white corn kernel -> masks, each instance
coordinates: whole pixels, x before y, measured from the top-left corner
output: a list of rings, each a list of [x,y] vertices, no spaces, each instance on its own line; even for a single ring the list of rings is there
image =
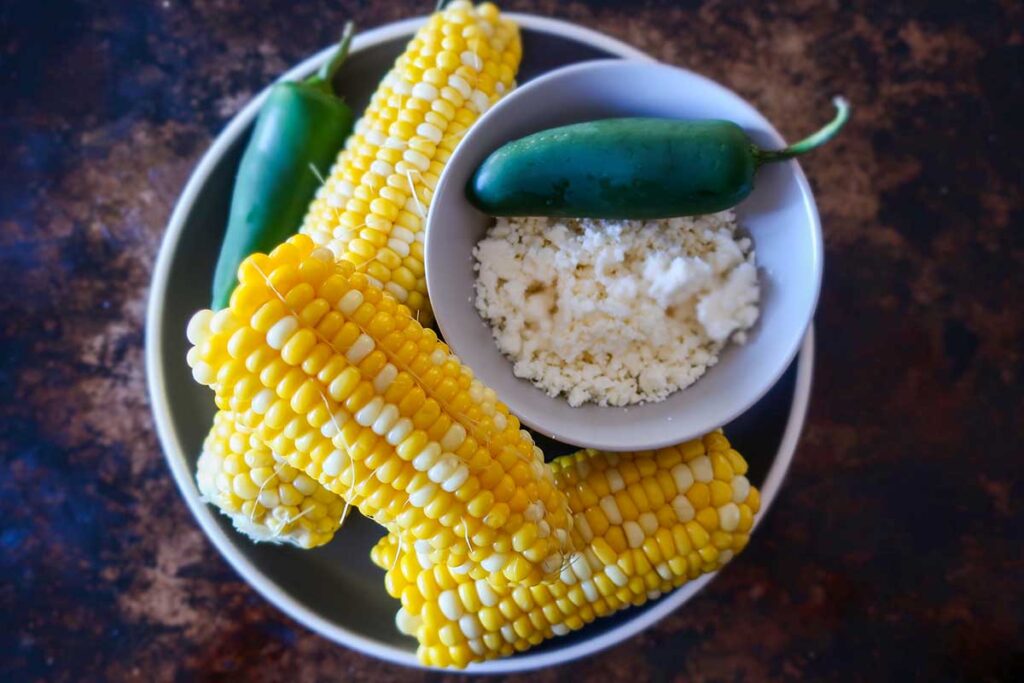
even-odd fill
[[[388,433],[386,439],[389,444],[393,446],[397,446],[413,431],[414,427],[411,421],[407,418],[401,418]]]
[[[593,539],[593,533],[586,518],[581,514],[574,522],[575,527],[577,528],[584,542],[589,544]]]
[[[415,636],[422,624],[422,619],[417,616],[411,615],[406,611],[404,607],[400,607],[396,614],[396,628],[400,633],[411,636]]]
[[[345,355],[346,359],[352,364],[356,364],[360,362],[368,355],[372,352],[375,346],[373,339],[364,333],[361,333]]]
[[[743,475],[735,476],[732,482],[733,498],[733,502],[738,504],[746,501],[750,491],[751,486],[749,480]]]
[[[682,494],[689,490],[692,485],[694,480],[693,475],[689,467],[685,463],[681,463],[674,466],[671,471],[678,493]]]
[[[409,495],[409,503],[415,507],[421,508],[426,506],[433,498],[437,492],[437,488],[435,484],[429,483]]]
[[[436,145],[441,141],[443,134],[442,130],[436,126],[428,122],[424,122],[419,124],[416,130],[416,134]]]
[[[251,407],[254,412],[261,415],[265,414],[273,404],[276,399],[276,395],[271,389],[264,388],[253,397],[251,401]]]
[[[583,554],[575,553],[570,559],[569,563],[575,575],[581,580],[587,580],[592,578],[592,570],[590,565]]]
[[[210,330],[216,333],[221,333],[226,332],[232,329],[236,326],[236,322],[230,308],[225,308],[216,312],[210,320],[209,326]]]
[[[381,436],[386,435],[394,425],[400,415],[397,407],[391,404],[387,404],[383,408],[372,426],[372,431]]]
[[[428,83],[422,81],[415,84],[412,89],[412,95],[427,102],[431,102],[438,98],[439,94],[436,87]]]
[[[617,586],[622,587],[628,584],[628,578],[624,572],[616,565],[608,565],[605,569],[605,573],[612,582]]]
[[[499,598],[497,594],[485,579],[478,579],[475,581],[476,593],[482,605],[489,607],[494,606],[499,602]]]
[[[446,492],[452,493],[459,489],[469,478],[469,469],[464,463],[460,463],[453,474],[440,486]]]
[[[363,302],[363,295],[359,290],[351,289],[338,301],[337,309],[346,316],[348,316],[355,312]]]
[[[186,332],[187,340],[196,347],[208,338],[210,322],[213,317],[213,312],[208,309],[203,309],[194,314],[189,321]]]
[[[268,331],[266,337],[267,344],[272,348],[279,351],[285,344],[291,336],[299,327],[299,320],[293,316],[288,316],[281,319],[272,326]]]
[[[341,474],[342,471],[350,465],[350,460],[348,456],[344,451],[336,449],[329,454],[322,464],[322,472],[329,476],[335,477]]]
[[[623,521],[617,502],[611,495],[606,495],[600,499],[599,504],[609,523],[613,525],[620,525]]]
[[[441,440],[440,444],[443,449],[447,451],[453,451],[461,446],[466,437],[467,433],[464,427],[455,422],[448,430]]]
[[[707,483],[713,480],[713,469],[710,460],[707,456],[699,456],[688,463],[696,481]]]
[[[361,409],[356,413],[355,418],[356,422],[362,426],[366,427],[372,425],[382,410],[384,403],[382,397],[376,396]]]
[[[455,89],[463,98],[468,98],[472,95],[472,90],[468,83],[461,77],[455,74],[451,74],[448,79],[448,85]]]
[[[524,519],[531,522],[536,522],[542,519],[544,514],[544,510],[543,503],[539,501],[536,501],[528,505],[524,513]]]
[[[645,537],[644,533],[639,524],[633,521],[625,521],[622,526],[624,532],[629,546],[631,548],[639,548],[643,543]]]
[[[554,553],[545,558],[542,563],[541,568],[545,574],[549,574],[558,570],[561,565],[562,557],[559,553]]]
[[[470,101],[476,109],[478,113],[483,114],[490,108],[490,98],[483,92],[479,90],[474,90],[471,96]]]
[[[388,239],[387,246],[400,257],[404,258],[410,255],[410,249],[408,243],[392,237]]]
[[[429,168],[430,164],[430,160],[426,156],[414,149],[407,149],[403,154],[403,160],[405,161],[422,172],[426,172]]]
[[[373,383],[375,391],[379,394],[383,394],[391,385],[398,373],[397,369],[393,364],[387,363],[375,377]]]
[[[457,621],[464,613],[461,602],[457,593],[455,590],[446,590],[441,593],[438,598],[438,605],[442,613],[451,621]]]
[[[729,502],[718,509],[719,524],[723,531],[730,532],[734,531],[738,526],[740,519],[740,511],[738,506],[734,502]]]
[[[321,433],[325,438],[333,439],[340,431],[340,429],[348,419],[347,413],[340,409],[328,419],[321,427]]]
[[[412,460],[412,464],[415,469],[422,472],[430,470],[442,455],[442,451],[439,445],[434,442],[430,442]]]
[[[407,243],[411,243],[415,241],[415,233],[401,226],[394,226],[391,232],[391,236],[396,239],[401,240]]]
[[[481,562],[481,566],[487,571],[491,573],[495,573],[501,570],[507,562],[507,555],[500,553],[493,553]]]
[[[209,386],[215,381],[216,375],[214,371],[210,365],[204,362],[199,362],[194,365],[192,369],[192,374],[194,379],[197,383],[205,386]]]
[[[454,455],[447,453],[442,456],[429,470],[427,473],[428,478],[436,483],[441,483],[446,481],[454,472],[460,463]]]
[[[687,522],[693,519],[695,515],[695,511],[690,501],[683,495],[677,495],[672,501],[672,506],[678,519],[682,522]]]
[[[460,629],[467,639],[477,639],[483,636],[483,629],[477,617],[473,614],[465,614],[458,619]]]
[[[453,573],[453,574],[462,575],[468,574],[474,566],[470,560],[461,565],[453,566],[449,567],[449,571]]]

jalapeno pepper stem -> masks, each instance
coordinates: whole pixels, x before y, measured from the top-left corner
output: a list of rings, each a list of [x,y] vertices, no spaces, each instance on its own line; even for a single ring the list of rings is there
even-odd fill
[[[790,159],[806,153],[820,146],[830,140],[838,133],[848,120],[850,111],[849,103],[844,97],[838,96],[833,98],[833,103],[837,110],[836,115],[833,120],[818,131],[802,140],[781,150],[763,150],[755,147],[754,153],[758,164],[768,163]]]
[[[356,28],[352,21],[348,21],[344,26],[341,38],[337,48],[331,58],[320,67],[316,74],[306,80],[307,85],[321,89],[328,93],[333,94],[333,80],[335,75],[347,58],[350,46]]]

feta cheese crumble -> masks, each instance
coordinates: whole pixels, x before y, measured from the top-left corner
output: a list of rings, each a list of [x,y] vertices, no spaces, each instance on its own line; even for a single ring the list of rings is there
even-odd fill
[[[477,274],[475,306],[491,327],[498,348],[514,362],[514,374],[532,382],[552,396],[564,395],[573,407],[587,402],[617,406],[658,401],[694,382],[717,361],[719,352],[730,339],[741,344],[758,317],[759,291],[754,251],[748,238],[738,236],[734,213],[728,211],[716,214],[651,221],[613,221],[582,219],[500,218],[474,250]]]

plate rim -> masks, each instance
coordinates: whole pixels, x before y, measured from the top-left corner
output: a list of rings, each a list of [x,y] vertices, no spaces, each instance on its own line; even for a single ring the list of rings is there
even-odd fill
[[[266,87],[229,121],[197,163],[177,200],[160,243],[146,304],[144,351],[148,394],[158,440],[176,485],[189,510],[210,542],[238,575],[273,606],[308,629],[334,643],[395,664],[417,669],[454,672],[420,664],[414,652],[359,634],[318,615],[283,590],[236,548],[236,540],[218,524],[215,511],[202,501],[172,420],[163,367],[163,314],[172,259],[182,235],[186,219],[217,162],[254,119],[270,88]],[[472,674],[523,672],[564,663],[601,651],[639,633],[684,604],[716,576],[717,572],[693,580],[613,629],[577,643],[536,654],[527,653],[470,665],[466,672]],[[812,380],[815,343],[812,323],[800,344],[793,397],[783,437],[761,490],[763,507],[753,529],[763,521],[790,467],[806,417]],[[653,57],[611,36],[563,20],[522,13],[502,13],[517,22],[520,27],[552,34],[596,47],[626,59],[653,61]],[[353,40],[351,51],[355,53],[414,32],[428,19],[422,15],[362,31]],[[329,45],[282,74],[277,80],[294,80],[313,72],[335,48]]]

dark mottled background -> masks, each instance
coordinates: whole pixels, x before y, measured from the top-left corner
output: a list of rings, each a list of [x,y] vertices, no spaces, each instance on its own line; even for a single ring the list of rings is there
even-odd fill
[[[855,118],[841,138],[803,163],[817,193],[826,233],[827,269],[817,324],[820,354],[808,427],[785,489],[746,554],[685,609],[625,644],[580,663],[530,676],[531,680],[1020,679],[1024,674],[1022,512],[1024,227],[1022,219],[1022,34],[1024,7],[1018,2],[557,2],[546,0],[507,6],[569,19],[624,39],[662,59],[706,73],[749,98],[791,137],[812,130],[827,114],[827,96],[843,91],[855,104]],[[200,153],[247,99],[294,62],[331,42],[345,17],[368,27],[426,11],[430,3],[257,0],[4,0],[0,5],[0,667],[1,680],[439,680],[375,661],[329,643],[280,615],[237,578],[203,537],[179,498],[154,437],[145,391],[142,321],[150,272],[170,209]]]

